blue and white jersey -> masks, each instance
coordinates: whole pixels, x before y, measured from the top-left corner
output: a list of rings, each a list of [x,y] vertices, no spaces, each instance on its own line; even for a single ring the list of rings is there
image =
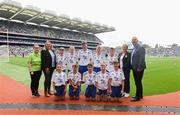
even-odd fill
[[[79,60],[80,59],[79,61],[79,65],[83,66],[87,66],[88,62],[89,64],[91,59],[92,60],[93,59],[92,52],[92,51],[88,49],[85,51],[81,49],[80,51],[79,49],[78,56]]]
[[[55,73],[54,71],[52,78],[52,82],[56,83],[55,84],[55,86],[60,86],[65,85],[67,81],[67,77],[65,73],[64,72],[60,72],[60,73],[56,71]]]
[[[98,85],[97,84],[98,89],[104,90],[108,89],[108,83],[109,79],[110,75],[109,77],[109,72],[105,72],[104,75],[101,71],[97,73],[96,76],[96,81]]]
[[[86,86],[89,85],[95,85],[96,77],[96,73],[94,72],[92,72],[92,74],[87,73],[89,72],[85,72],[83,75],[83,82],[85,82]]]
[[[81,79],[81,75],[78,71],[76,74],[72,74],[74,73],[71,71],[68,73],[68,80],[71,80],[72,81],[72,85],[78,84],[76,83],[79,82],[78,86],[79,84],[80,86]]]
[[[99,55],[95,54],[93,58],[94,66],[95,67],[100,67],[100,64],[104,59],[103,55]]]
[[[66,70],[66,56],[64,55],[62,56],[58,54],[56,58],[57,65],[58,64],[60,64],[62,68],[62,70]]]
[[[68,66],[68,70],[72,70],[72,64],[74,64],[78,62],[78,58],[77,55],[73,54],[73,55],[69,53],[70,54],[67,54],[66,58],[66,62]]]
[[[120,86],[122,84],[122,80],[125,80],[124,74],[122,70],[118,69],[118,71],[113,70],[113,71],[110,72],[110,78],[112,79],[111,84],[111,86]]]
[[[115,56],[111,57],[112,56],[108,56],[106,60],[107,68],[108,71],[113,71],[114,70],[113,61],[117,58]]]

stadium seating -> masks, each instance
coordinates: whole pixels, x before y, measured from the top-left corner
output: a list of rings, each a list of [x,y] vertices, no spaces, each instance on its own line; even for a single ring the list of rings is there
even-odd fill
[[[21,23],[3,20],[1,20],[0,23],[0,44],[7,44],[7,35],[9,40],[8,42],[10,46],[10,55],[21,56],[22,56],[26,55],[32,51],[31,47],[32,49],[33,44],[37,43],[42,47],[43,47],[46,40],[50,40],[53,44],[54,48],[63,47],[67,48],[70,46],[75,46],[77,50],[78,49],[81,48],[81,41],[86,40],[88,43],[88,47],[91,49],[95,49],[96,46],[102,43],[103,42],[99,39],[93,34],[89,34],[80,32],[76,32],[72,31],[51,28],[38,26],[39,25],[32,25]],[[7,33],[8,30],[8,35]]]

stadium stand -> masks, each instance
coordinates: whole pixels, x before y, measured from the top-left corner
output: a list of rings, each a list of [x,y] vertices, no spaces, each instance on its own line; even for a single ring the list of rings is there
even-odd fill
[[[146,48],[146,55],[148,56],[163,57],[169,57],[176,56],[180,56],[180,46],[176,47],[178,48],[169,48],[165,47],[155,48]]]
[[[70,46],[75,46],[77,50],[78,49],[81,48],[81,42],[85,40],[88,44],[89,49],[95,49],[96,46],[102,44],[103,42],[94,34],[113,31],[116,30],[112,27],[111,27],[97,23],[92,23],[89,21],[81,21],[81,19],[77,18],[70,18],[69,16],[61,14],[62,15],[57,16],[55,12],[51,11],[47,11],[41,12],[39,8],[32,6],[27,6],[23,8],[19,2],[8,0],[6,0],[0,3],[0,44],[5,44],[9,43],[10,47],[10,53],[16,55],[27,55],[29,51],[33,44],[36,43],[40,44],[42,48],[46,40],[50,40],[53,44],[54,48],[62,47],[67,48]],[[19,51],[17,52],[16,52],[12,49],[16,49]],[[7,39],[7,35],[8,37],[8,42]]]

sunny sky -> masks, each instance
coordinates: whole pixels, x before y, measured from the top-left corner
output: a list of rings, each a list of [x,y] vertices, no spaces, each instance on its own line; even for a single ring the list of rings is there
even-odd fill
[[[180,4],[179,0],[14,0],[20,2],[24,6],[28,5],[32,5],[41,8],[43,12],[43,10],[51,10],[57,12],[57,14],[65,14],[71,17],[78,17],[84,20],[89,20],[92,22],[97,22],[108,25],[113,26],[117,29],[115,32],[104,33],[97,35],[104,43],[105,46],[117,46],[125,41],[131,41],[131,36],[137,36],[142,43],[147,43],[151,45],[157,43],[167,45],[174,43],[178,43],[180,46]]]

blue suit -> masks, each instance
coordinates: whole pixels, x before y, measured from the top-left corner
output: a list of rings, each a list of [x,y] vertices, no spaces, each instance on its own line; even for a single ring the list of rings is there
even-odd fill
[[[131,54],[131,67],[132,65],[133,74],[135,82],[136,88],[136,93],[135,97],[139,99],[143,98],[143,91],[142,80],[144,72],[145,67],[146,69],[145,58],[145,50],[141,45],[137,44],[136,44],[134,49],[133,50]]]

